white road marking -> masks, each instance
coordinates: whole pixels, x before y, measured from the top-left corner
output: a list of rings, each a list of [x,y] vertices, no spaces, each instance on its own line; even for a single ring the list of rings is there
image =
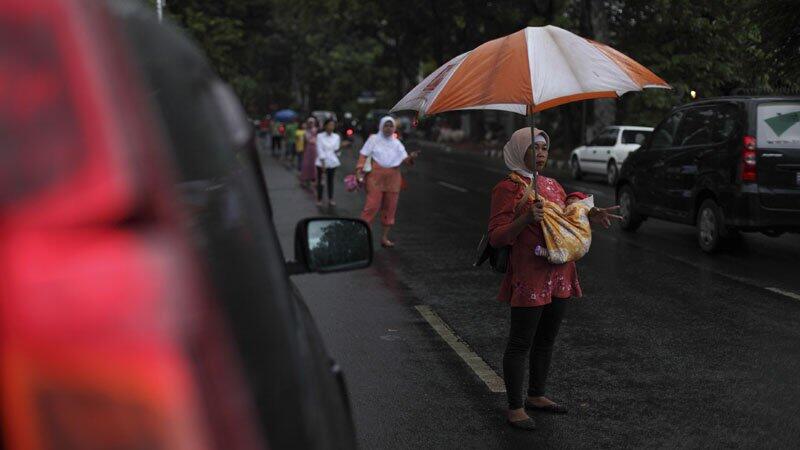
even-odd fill
[[[764,289],[768,290],[774,293],[780,294],[796,300],[800,301],[800,294],[788,291],[773,287],[765,287]]]
[[[455,185],[442,181],[437,181],[437,184],[459,192],[466,193],[468,192],[468,190],[459,186]]]
[[[415,307],[421,315],[429,324],[487,386],[491,392],[498,393],[502,393],[506,392],[504,381],[471,349],[460,339],[454,333],[432,309],[429,305],[417,305]]]

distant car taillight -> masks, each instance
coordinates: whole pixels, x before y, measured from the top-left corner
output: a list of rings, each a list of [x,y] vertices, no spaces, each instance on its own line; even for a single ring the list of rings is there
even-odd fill
[[[744,182],[757,182],[757,162],[756,139],[751,136],[745,136],[743,140],[743,144],[741,156],[741,180]]]
[[[63,0],[13,0],[0,2],[0,154],[0,358],[0,447],[37,450],[48,448],[261,448],[250,412],[247,393],[230,339],[218,321],[176,213],[165,144],[148,103],[147,96],[103,2]]]
[[[354,134],[354,130],[352,128],[348,128],[346,131],[346,136],[350,137],[351,136]]]

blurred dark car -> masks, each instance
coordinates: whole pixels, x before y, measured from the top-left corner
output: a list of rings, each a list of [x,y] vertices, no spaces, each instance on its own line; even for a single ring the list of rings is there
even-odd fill
[[[363,139],[366,140],[369,136],[378,132],[378,127],[382,118],[386,116],[392,116],[395,120],[395,138],[403,140],[412,126],[412,121],[407,117],[398,117],[390,113],[389,110],[381,109],[373,109],[368,112],[364,120],[359,126],[359,131]]]
[[[338,123],[337,128],[337,132],[341,134],[342,138],[346,140],[353,140],[353,139],[360,124],[358,120],[354,117],[352,113],[348,112],[344,112],[342,115],[342,120]]]
[[[278,241],[260,158],[240,102],[211,69],[201,51],[174,26],[159,24],[150,10],[130,1],[18,0],[0,3],[0,78],[0,138],[3,162],[0,166],[0,206],[3,218],[0,239],[0,263],[3,267],[0,360],[3,420],[0,432],[5,449],[136,448],[251,449],[262,448],[353,448],[357,445],[342,373],[328,354],[304,302],[289,279],[289,274],[357,269],[371,264],[372,250],[368,226],[359,220],[326,218],[301,220],[295,232],[295,261],[286,262]]]
[[[361,123],[360,131],[362,138],[366,140],[371,134],[377,133],[378,129],[377,129],[381,118],[390,114],[389,110],[385,109],[371,109],[366,115],[364,119]]]
[[[712,252],[727,240],[737,237],[739,231],[751,232],[758,231],[770,236],[778,236],[786,232],[800,232],[800,97],[745,96],[716,98],[691,103],[674,109],[655,129],[645,145],[631,154],[624,164],[616,186],[617,198],[625,217],[622,225],[625,230],[636,230],[646,218],[653,217],[697,226],[699,244],[704,251]]]

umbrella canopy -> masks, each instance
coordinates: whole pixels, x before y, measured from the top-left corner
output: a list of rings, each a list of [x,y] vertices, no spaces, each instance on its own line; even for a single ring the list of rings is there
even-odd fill
[[[524,115],[574,101],[597,98],[614,98],[630,91],[638,91],[644,88],[671,88],[666,82],[632,59],[608,46],[579,36],[555,26],[529,27],[507,36],[486,43],[454,58],[428,76],[393,107],[391,111],[414,110],[424,115],[456,110],[473,109],[489,109],[509,111]]]
[[[274,115],[274,120],[281,122],[285,122],[292,121],[298,117],[298,113],[290,109],[284,109],[277,111]]]

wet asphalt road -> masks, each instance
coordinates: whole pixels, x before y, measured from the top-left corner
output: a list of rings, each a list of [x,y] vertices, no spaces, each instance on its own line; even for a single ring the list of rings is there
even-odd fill
[[[585,297],[573,300],[558,339],[547,394],[571,408],[567,416],[534,415],[541,429],[532,434],[510,429],[503,424],[504,394],[494,394],[418,316],[413,305],[428,305],[500,376],[508,322],[508,308],[494,299],[501,279],[486,267],[471,268],[476,244],[486,225],[491,188],[506,174],[501,161],[426,148],[416,167],[404,171],[409,187],[401,195],[394,250],[377,249],[375,266],[367,270],[323,277],[314,275],[295,278],[316,317],[332,351],[348,375],[360,438],[364,448],[498,448],[539,446],[560,447],[796,447],[800,441],[800,292],[800,235],[771,238],[747,233],[739,247],[711,256],[698,249],[693,227],[649,220],[633,235],[617,229],[595,230],[592,250],[577,264]],[[614,192],[599,179],[574,182],[551,172],[566,188],[594,194],[596,205],[612,205]],[[357,217],[364,194],[344,193],[340,182],[336,209],[324,208],[316,213]],[[314,214],[311,198],[286,181],[281,187],[287,206],[297,210],[301,198],[306,215]],[[345,156],[338,180],[354,167],[354,158]],[[291,230],[281,233],[290,240]]]

